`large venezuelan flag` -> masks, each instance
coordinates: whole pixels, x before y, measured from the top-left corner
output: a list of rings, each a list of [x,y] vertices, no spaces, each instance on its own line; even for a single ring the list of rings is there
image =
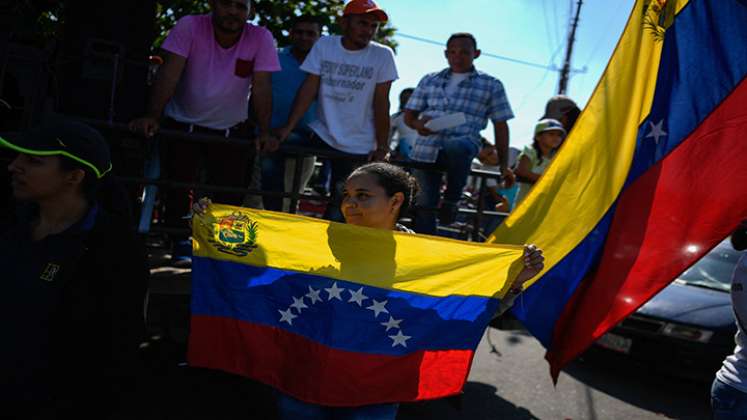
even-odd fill
[[[554,378],[561,368],[622,319],[642,305],[731,232],[747,214],[747,16],[747,0],[638,0],[602,79],[558,155],[523,203],[494,234],[492,240],[504,243],[536,243],[546,251],[546,271],[524,294],[523,303],[513,311],[546,347]]]
[[[253,378],[304,401],[331,406],[348,406],[438,398],[459,393],[465,383],[475,349],[489,320],[500,307],[500,299],[511,285],[506,279],[514,278],[522,268],[522,247],[478,244],[340,224],[293,215],[214,205],[206,216],[194,218],[193,234],[195,239],[192,275],[192,315],[188,357],[191,365],[217,369]]]

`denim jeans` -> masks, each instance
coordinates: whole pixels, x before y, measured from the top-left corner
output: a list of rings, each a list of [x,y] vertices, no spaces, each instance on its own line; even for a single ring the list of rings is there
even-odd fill
[[[444,196],[444,201],[456,205],[460,199],[471,169],[472,160],[478,155],[479,148],[476,143],[468,139],[445,140],[443,148],[439,152],[437,159],[435,163],[447,170],[446,176],[447,180]],[[419,233],[430,234],[436,234],[436,211],[431,209],[438,207],[442,180],[442,174],[438,172],[419,170],[414,170],[414,175],[418,182],[420,189],[416,202],[419,208],[416,212],[414,230]]]
[[[331,199],[327,207],[323,217],[328,220],[339,222],[344,221],[340,208],[342,200],[342,191],[346,180],[356,167],[361,165],[366,161],[367,155],[346,154],[346,158],[331,160],[331,177],[330,181]],[[265,177],[265,171],[263,166],[263,188],[278,188],[278,191],[283,191],[283,184],[284,180],[283,171],[275,172],[280,168],[284,168],[284,163],[275,165],[275,163],[268,160],[267,165],[268,173]],[[340,153],[340,151],[330,146],[315,134],[311,133],[307,139],[291,136],[286,140],[290,144],[307,147],[326,151],[334,151]],[[266,179],[269,184],[265,184]]]
[[[282,393],[277,393],[277,399],[279,418],[282,420],[395,420],[399,404],[394,403],[390,404],[379,404],[356,407],[330,407],[307,403],[298,400]]]
[[[714,420],[747,420],[747,394],[716,379],[715,379],[712,386],[711,393],[711,404]]]
[[[261,157],[261,187],[263,191],[284,192],[285,188],[286,156],[281,146],[281,149],[273,153]],[[283,145],[303,147],[314,147],[311,143],[312,131],[305,129],[298,129],[293,131],[283,143]],[[263,199],[264,208],[268,210],[283,211],[283,199],[279,197],[264,196]]]

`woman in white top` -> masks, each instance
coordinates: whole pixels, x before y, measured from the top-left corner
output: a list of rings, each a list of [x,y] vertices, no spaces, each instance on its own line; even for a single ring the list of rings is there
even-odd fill
[[[561,144],[566,134],[565,130],[560,122],[553,119],[548,118],[538,121],[535,127],[534,134],[533,144],[524,148],[518,159],[517,169],[514,172],[519,181],[519,189],[515,201],[514,208],[527,196],[533,185],[541,176],[551,161],[556,151]]]

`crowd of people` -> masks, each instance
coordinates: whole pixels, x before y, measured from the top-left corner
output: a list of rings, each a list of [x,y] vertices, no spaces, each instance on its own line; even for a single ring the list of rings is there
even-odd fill
[[[425,78],[419,87],[402,96],[398,134],[392,133],[389,97],[391,85],[398,77],[392,49],[371,40],[388,16],[371,1],[353,0],[347,4],[339,23],[343,34],[321,37],[322,26],[313,16],[298,16],[289,30],[291,45],[278,51],[270,31],[247,22],[252,6],[249,1],[210,0],[211,13],[182,17],[168,34],[145,115],[130,122],[130,130],[157,144],[164,176],[173,181],[289,192],[289,162],[282,149],[292,145],[333,152],[346,158],[329,159],[331,200],[324,216],[331,220],[375,228],[413,232],[398,222],[403,214],[422,200],[438,201],[440,180],[423,171],[412,174],[387,162],[394,137],[401,158],[432,163],[440,159],[447,168],[449,198],[462,192],[471,164],[481,148],[480,138],[472,139],[491,118],[501,136],[495,164],[509,177],[511,173],[504,158],[508,143],[507,119],[512,115],[499,81],[475,70],[470,63],[480,54],[473,36],[457,33],[448,43],[449,68]],[[0,232],[0,259],[13,289],[3,297],[4,325],[13,338],[3,349],[2,402],[20,418],[55,418],[62,416],[104,417],[123,408],[137,386],[138,353],[147,337],[143,316],[149,275],[143,240],[136,236],[125,190],[113,192],[112,159],[107,142],[98,131],[79,122],[58,118],[0,143],[17,154],[9,166],[12,194],[17,210]],[[164,192],[165,225],[188,228],[187,214],[202,209],[188,193],[176,190]],[[240,193],[213,193],[210,197],[217,202],[285,210],[289,204],[271,193],[259,202]],[[431,132],[425,121],[456,112],[464,112],[467,123],[451,130],[459,146],[452,157],[448,131]],[[159,129],[216,135],[248,142],[203,143],[161,139]],[[523,283],[543,269],[542,251],[527,245],[523,269],[512,289],[515,296]],[[458,107],[448,108],[446,93],[438,90],[439,80],[448,81],[452,70],[462,75],[447,90],[462,97]],[[380,411],[378,418],[393,418],[397,405],[348,409],[353,417]],[[174,256],[189,259],[192,244],[186,234],[174,237]],[[280,414],[292,419],[300,403],[282,395],[277,398]],[[307,182],[314,166],[313,156],[303,161],[303,182]],[[432,231],[436,219],[418,216],[415,225]],[[433,137],[439,147],[427,147],[427,137]],[[421,199],[420,188],[429,188],[427,199]],[[328,410],[306,405],[303,411]],[[66,379],[76,377],[76,387]]]
[[[511,188],[516,178],[509,164],[509,133],[507,121],[514,116],[501,81],[475,68],[474,62],[480,55],[476,38],[468,33],[457,33],[448,38],[445,54],[448,67],[423,77],[417,87],[404,89],[400,95],[399,111],[390,116],[390,89],[398,74],[392,49],[373,40],[379,27],[389,18],[374,2],[352,1],[347,4],[340,21],[341,35],[322,36],[322,25],[316,17],[304,15],[294,18],[288,30],[290,45],[276,50],[269,31],[246,22],[252,8],[249,1],[214,1],[210,15],[184,16],[170,31],[162,47],[163,63],[153,84],[150,105],[146,115],[129,123],[132,131],[159,141],[162,175],[168,179],[195,183],[202,172],[208,184],[263,190],[267,195],[210,194],[215,201],[279,211],[289,211],[290,200],[276,193],[291,193],[296,160],[286,153],[290,148],[299,147],[338,155],[324,162],[320,172],[328,177],[321,189],[329,189],[330,199],[322,217],[335,221],[344,220],[339,210],[343,182],[354,169],[367,161],[408,161],[435,164],[441,171],[417,169],[412,172],[421,187],[411,214],[413,228],[417,233],[438,234],[437,221],[446,226],[455,222],[459,205],[472,165],[484,146],[480,132],[493,122],[496,164],[491,167],[503,176],[502,188]],[[191,132],[201,132],[254,141],[256,146],[199,144],[162,139],[155,136],[160,126]],[[170,228],[186,227],[185,216],[190,212],[189,194],[165,190],[163,223]],[[556,146],[534,160],[542,163],[532,166],[522,165],[522,186],[533,183],[554,154]],[[175,263],[188,262],[190,246],[186,235],[174,239],[173,258]],[[564,119],[571,109],[578,109],[570,99],[563,97],[551,99],[553,117]],[[304,158],[297,192],[303,192],[314,173],[315,156]],[[457,116],[464,121],[436,130],[428,121]],[[499,199],[486,209],[509,211],[511,206]]]

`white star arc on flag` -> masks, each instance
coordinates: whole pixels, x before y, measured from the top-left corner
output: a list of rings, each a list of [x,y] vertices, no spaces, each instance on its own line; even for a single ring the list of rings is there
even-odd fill
[[[404,334],[401,325],[404,319],[396,319],[392,317],[387,306],[389,302],[386,300],[379,301],[368,297],[364,293],[364,287],[361,287],[356,291],[338,286],[337,282],[334,282],[330,288],[322,288],[327,291],[328,295],[327,302],[337,299],[343,302],[342,293],[345,291],[349,292],[351,296],[347,302],[356,304],[360,307],[373,312],[374,321],[382,313],[388,315],[388,321],[379,323],[385,328],[387,333],[391,330],[397,330],[397,334],[388,336],[392,341],[392,347],[400,346],[407,348],[407,341],[413,337]],[[317,290],[308,285],[308,293],[297,297],[291,296],[293,303],[285,310],[278,310],[281,316],[279,322],[284,322],[291,326],[293,325],[293,320],[302,316],[302,310],[307,309],[319,302],[324,303],[324,299],[320,296],[322,289]],[[370,306],[364,306],[363,303],[370,298],[373,302]],[[309,305],[306,304],[304,298],[309,298]],[[294,314],[293,309],[297,310],[297,314]]]

